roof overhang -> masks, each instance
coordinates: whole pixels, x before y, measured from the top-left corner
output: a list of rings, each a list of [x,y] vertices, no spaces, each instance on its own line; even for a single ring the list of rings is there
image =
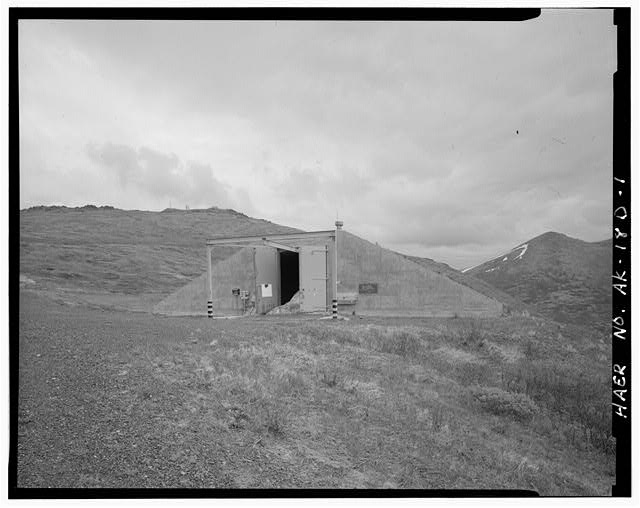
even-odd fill
[[[279,242],[289,242],[298,240],[315,239],[331,239],[335,238],[335,230],[328,230],[326,231],[302,232],[281,234],[250,236],[240,236],[219,238],[211,239],[206,242],[206,246],[249,246],[256,245],[260,246],[265,245],[283,249],[290,249],[292,247]]]

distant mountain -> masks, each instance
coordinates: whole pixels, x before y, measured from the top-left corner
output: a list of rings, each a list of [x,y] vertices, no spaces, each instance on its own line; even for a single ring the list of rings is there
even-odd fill
[[[597,242],[587,242],[554,232],[547,232],[515,247],[509,252],[475,267],[465,270],[464,274],[478,278],[529,305],[538,312],[557,321],[579,324],[610,326],[611,312],[611,288],[612,244],[611,239]]]
[[[20,274],[41,286],[59,288],[63,287],[133,295],[152,293],[167,294],[206,271],[205,240],[215,237],[294,232],[296,229],[249,217],[234,210],[216,208],[189,210],[167,209],[161,212],[116,209],[109,206],[99,207],[89,205],[76,208],[61,206],[38,206],[20,211]],[[238,249],[231,247],[218,247],[211,252],[214,262],[227,257]]]

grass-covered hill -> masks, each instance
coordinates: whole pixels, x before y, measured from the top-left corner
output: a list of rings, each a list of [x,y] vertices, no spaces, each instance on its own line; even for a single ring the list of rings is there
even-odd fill
[[[213,208],[201,210],[185,210],[169,209],[159,212],[115,209],[111,207],[97,207],[89,205],[81,208],[55,207],[36,207],[20,211],[20,273],[44,287],[60,286],[133,295],[156,293],[168,294],[206,271],[205,240],[218,236],[245,235],[291,232],[295,229],[247,216],[234,210]],[[214,261],[228,257],[236,249],[220,247],[213,250],[212,256]]]
[[[465,274],[482,280],[531,306],[541,314],[557,321],[570,323],[609,326],[611,314],[611,283],[612,249],[611,240],[590,243],[555,232],[547,232],[516,247],[508,253],[468,270]]]

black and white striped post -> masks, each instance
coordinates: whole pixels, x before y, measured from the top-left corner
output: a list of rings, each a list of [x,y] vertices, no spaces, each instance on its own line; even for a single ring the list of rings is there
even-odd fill
[[[335,225],[334,253],[333,268],[333,275],[334,287],[332,303],[332,319],[337,319],[338,317],[337,283],[338,271],[338,233],[343,225],[343,221],[336,220]]]
[[[208,278],[209,294],[209,298],[207,304],[207,312],[208,318],[213,318],[213,299],[212,276],[211,251],[211,247],[207,247],[207,258]]]

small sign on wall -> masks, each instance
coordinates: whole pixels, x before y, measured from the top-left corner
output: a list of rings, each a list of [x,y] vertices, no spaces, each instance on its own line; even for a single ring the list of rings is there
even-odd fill
[[[261,296],[264,297],[272,297],[272,284],[261,284]]]
[[[378,284],[376,283],[360,283],[358,287],[358,293],[361,294],[377,294],[378,292]]]

